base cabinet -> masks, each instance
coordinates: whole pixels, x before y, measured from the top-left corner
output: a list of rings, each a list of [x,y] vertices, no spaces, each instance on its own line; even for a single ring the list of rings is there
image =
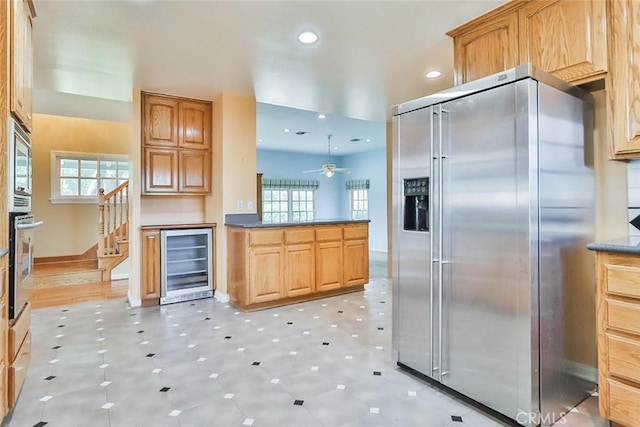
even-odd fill
[[[623,254],[606,252],[597,252],[598,264],[597,311],[598,343],[599,407],[602,416],[624,426],[640,426],[640,351],[640,255]]]
[[[141,243],[142,251],[141,258],[142,262],[141,271],[141,298],[144,305],[157,305],[161,294],[161,277],[160,266],[161,262],[160,229],[155,229],[151,230],[142,230]]]
[[[260,303],[280,299],[283,295],[282,287],[283,283],[283,251],[281,247],[268,247],[256,247],[250,249],[249,266],[251,273],[251,281],[254,285],[250,287],[250,297],[249,301],[252,303]]]
[[[31,304],[29,301],[22,312],[9,329],[9,340],[8,357],[10,362],[8,374],[7,399],[9,408],[15,406],[19,394],[25,379],[30,362],[31,356],[31,335],[30,331],[31,313]]]
[[[368,255],[368,223],[358,223],[354,225],[348,223],[333,225],[299,225],[268,228],[264,227],[246,228],[239,226],[227,226],[228,282],[228,291],[232,303],[245,310],[259,309],[360,290],[368,281],[369,260]]]
[[[343,245],[341,240],[336,241],[322,242],[316,244],[317,256],[317,290],[324,291],[338,289],[342,286],[342,273]]]
[[[292,297],[310,294],[314,292],[315,250],[313,243],[301,243],[303,244],[289,245],[285,246],[285,296]]]
[[[203,286],[211,290],[215,289],[215,264],[212,260],[210,268],[206,268],[205,280],[199,264],[206,262],[200,252],[204,246],[197,246],[191,243],[189,235],[204,234],[195,232],[191,233],[175,232],[175,230],[186,230],[212,228],[212,241],[208,249],[215,248],[215,223],[200,223],[198,224],[182,224],[146,225],[141,227],[141,249],[140,292],[141,302],[143,306],[157,305],[161,303],[176,302],[189,299],[188,295],[180,295],[184,298],[178,298],[176,290],[185,289],[196,292],[201,290],[199,285],[210,280],[210,286]],[[163,236],[172,240],[176,246],[169,245],[165,240],[167,250],[172,255],[163,255]],[[164,271],[172,278],[167,278],[167,295],[163,295],[162,287]],[[163,258],[170,263],[163,267]],[[186,267],[186,272],[179,270]],[[212,258],[211,253],[206,256]]]

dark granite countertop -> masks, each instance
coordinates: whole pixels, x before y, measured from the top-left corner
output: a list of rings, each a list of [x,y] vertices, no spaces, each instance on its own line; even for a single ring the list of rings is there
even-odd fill
[[[1,258],[8,254],[9,253],[9,249],[7,248],[4,248],[0,249],[0,258]]]
[[[285,227],[308,226],[321,225],[342,224],[365,223],[369,223],[370,219],[361,220],[339,219],[329,219],[325,220],[318,220],[299,222],[277,223],[263,223],[259,221],[237,222],[225,222],[225,226],[243,228],[270,228]]]
[[[594,242],[587,245],[588,249],[593,251],[610,252],[632,254],[636,254],[640,255],[640,237],[631,236],[631,237],[622,238],[601,242]]]

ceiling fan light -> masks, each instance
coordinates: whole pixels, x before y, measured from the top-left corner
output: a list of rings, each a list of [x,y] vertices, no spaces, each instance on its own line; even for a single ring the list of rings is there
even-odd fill
[[[326,171],[326,175],[329,179],[330,178],[334,175],[334,171],[330,170],[328,170]]]

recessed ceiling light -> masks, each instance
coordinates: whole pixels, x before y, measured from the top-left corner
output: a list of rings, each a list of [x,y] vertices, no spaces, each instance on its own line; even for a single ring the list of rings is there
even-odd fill
[[[334,146],[333,149],[336,150],[340,147]]]
[[[366,142],[371,142],[371,139],[367,138],[369,139],[366,139]]]
[[[306,44],[310,44],[314,43],[318,40],[318,36],[315,33],[308,31],[299,34],[298,39],[301,43]]]
[[[436,70],[433,70],[428,72],[424,75],[428,78],[435,78],[440,77],[442,73],[441,72]]]
[[[286,133],[290,132],[290,129],[286,128],[282,130]]]
[[[263,139],[259,138],[261,139],[258,139],[258,142],[261,142],[259,143],[263,142]]]
[[[326,115],[324,114],[319,114],[318,117],[320,119],[325,119],[326,117]]]

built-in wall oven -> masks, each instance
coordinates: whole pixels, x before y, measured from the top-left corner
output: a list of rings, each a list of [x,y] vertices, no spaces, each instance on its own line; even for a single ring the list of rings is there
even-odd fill
[[[36,221],[31,213],[32,179],[32,150],[29,135],[18,122],[11,118],[9,124],[7,165],[8,185],[9,237],[9,319],[17,318],[29,298],[32,279],[34,239],[35,228],[42,224],[42,221]]]
[[[31,274],[33,269],[34,239],[35,229],[43,223],[42,221],[36,221],[32,214],[10,213],[9,256],[9,319],[14,319],[18,317],[30,297],[32,286],[32,279]]]
[[[32,157],[31,142],[28,133],[13,119],[9,119],[9,134],[8,167],[8,207],[9,212],[21,212],[26,213],[31,212],[32,174]]]

